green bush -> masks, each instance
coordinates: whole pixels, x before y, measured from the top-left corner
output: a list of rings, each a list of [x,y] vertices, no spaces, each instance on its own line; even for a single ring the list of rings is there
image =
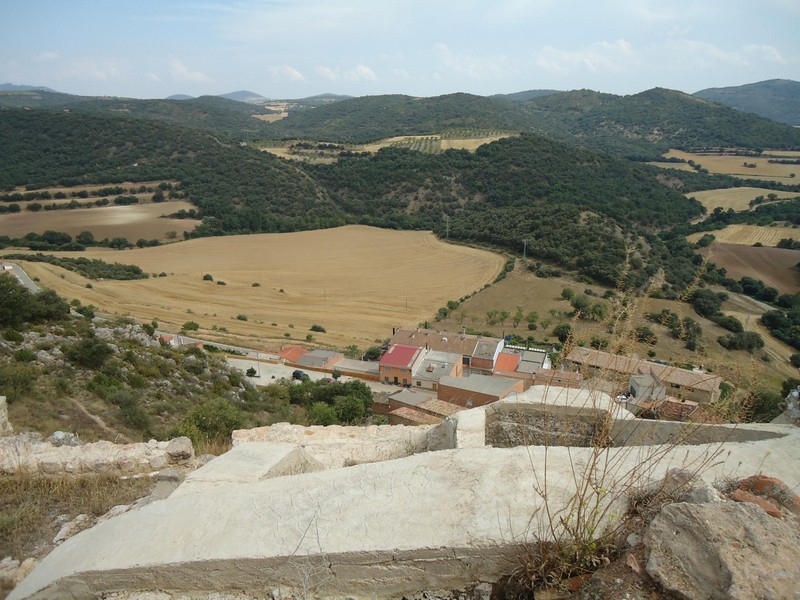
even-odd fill
[[[113,352],[110,346],[103,341],[90,335],[77,343],[63,348],[62,350],[67,359],[74,364],[91,369],[99,369]]]
[[[313,324],[310,328],[310,331],[318,332],[322,333],[326,333],[326,329],[322,326],[317,324]]]
[[[202,278],[203,281],[213,281],[213,276],[210,274],[204,274]]]
[[[22,333],[13,329],[7,329],[3,335],[4,339],[11,342],[19,343],[24,341],[24,337]]]
[[[308,410],[308,414],[309,422],[313,425],[332,425],[337,423],[337,414],[333,407],[324,402],[315,402]]]
[[[196,444],[204,442],[223,442],[228,440],[233,430],[242,428],[245,424],[244,412],[226,399],[217,397],[210,399],[191,409],[177,430],[178,435],[184,435],[188,437]]]
[[[237,315],[236,319],[243,321],[247,321],[248,319],[247,315],[243,314],[238,314],[240,315]]]
[[[195,331],[199,330],[200,327],[198,323],[193,321],[188,321],[182,326],[182,330],[187,331]]]

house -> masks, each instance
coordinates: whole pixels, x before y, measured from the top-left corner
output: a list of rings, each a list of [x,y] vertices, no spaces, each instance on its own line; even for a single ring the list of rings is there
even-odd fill
[[[523,393],[523,384],[522,380],[503,377],[473,374],[461,378],[443,377],[439,382],[438,399],[467,408],[482,406],[499,400],[514,392]]]
[[[279,357],[286,363],[291,364],[297,364],[297,361],[308,352],[308,349],[301,346],[294,345],[283,348],[279,353]]]
[[[504,345],[504,339],[473,335],[464,333],[439,332],[428,329],[419,328],[415,329],[396,329],[390,343],[417,346],[430,350],[458,354],[462,357],[462,362],[465,372],[491,375],[494,369],[495,362]]]
[[[443,377],[463,377],[463,369],[462,356],[458,354],[438,351],[426,351],[421,361],[412,374],[412,383],[413,387],[433,390],[437,389],[439,380]]]
[[[392,383],[399,385],[410,386],[412,381],[412,376],[415,369],[422,361],[424,357],[424,348],[416,346],[397,344],[391,344],[379,361],[379,380],[387,384]]]
[[[699,369],[690,370],[672,366],[581,347],[574,347],[565,359],[566,365],[576,370],[584,371],[589,375],[607,379],[615,375],[650,375],[660,384],[664,386],[667,395],[675,396],[682,400],[691,400],[699,403],[714,402],[720,398],[722,378]]]
[[[563,387],[578,389],[583,388],[583,378],[579,372],[548,369],[541,369],[534,374],[533,385],[539,385]]]
[[[546,351],[539,349],[528,349],[520,347],[510,347],[506,346],[499,354],[496,359],[493,374],[523,380],[525,390],[534,384],[536,374],[543,369],[549,369],[552,363]]]
[[[296,365],[319,371],[332,371],[337,363],[345,357],[342,353],[319,349],[315,349],[300,356],[295,362]]]
[[[666,399],[666,390],[663,384],[650,374],[631,375],[629,387],[630,396],[638,402],[657,401]]]

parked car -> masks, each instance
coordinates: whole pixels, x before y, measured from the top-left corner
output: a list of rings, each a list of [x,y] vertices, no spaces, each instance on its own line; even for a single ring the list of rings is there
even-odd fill
[[[292,374],[292,379],[297,380],[304,381],[302,380],[310,379],[309,378],[308,374],[301,370],[294,370]]]

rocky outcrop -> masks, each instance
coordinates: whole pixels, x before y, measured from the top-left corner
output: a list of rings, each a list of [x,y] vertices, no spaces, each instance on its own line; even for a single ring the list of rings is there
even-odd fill
[[[160,470],[170,465],[185,464],[193,458],[194,454],[190,439],[180,437],[170,441],[161,441],[151,440],[145,443],[137,443],[121,445],[106,441],[101,441],[80,445],[63,445],[32,440],[25,436],[0,437],[0,474],[42,474],[47,475],[93,473],[133,473]]]
[[[770,516],[760,507],[748,502],[740,503],[727,501],[700,504],[680,503],[666,505],[650,524],[644,541],[648,549],[647,572],[665,588],[688,600],[728,599],[747,600],[754,598],[773,600],[793,598],[800,580],[800,531],[796,522],[790,523]]]

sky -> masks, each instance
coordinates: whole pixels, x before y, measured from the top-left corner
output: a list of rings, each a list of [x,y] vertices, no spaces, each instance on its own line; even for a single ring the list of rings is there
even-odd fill
[[[800,80],[800,0],[225,0],[202,2],[174,0],[1,0],[0,5],[0,83],[39,85],[75,95],[163,98],[177,93],[195,96],[246,90],[274,99],[300,98],[325,93],[359,96],[400,93],[415,96],[434,96],[458,92],[487,95],[537,89],[588,89],[627,96],[658,86],[692,93],[705,88],[733,86],[776,78]]]

